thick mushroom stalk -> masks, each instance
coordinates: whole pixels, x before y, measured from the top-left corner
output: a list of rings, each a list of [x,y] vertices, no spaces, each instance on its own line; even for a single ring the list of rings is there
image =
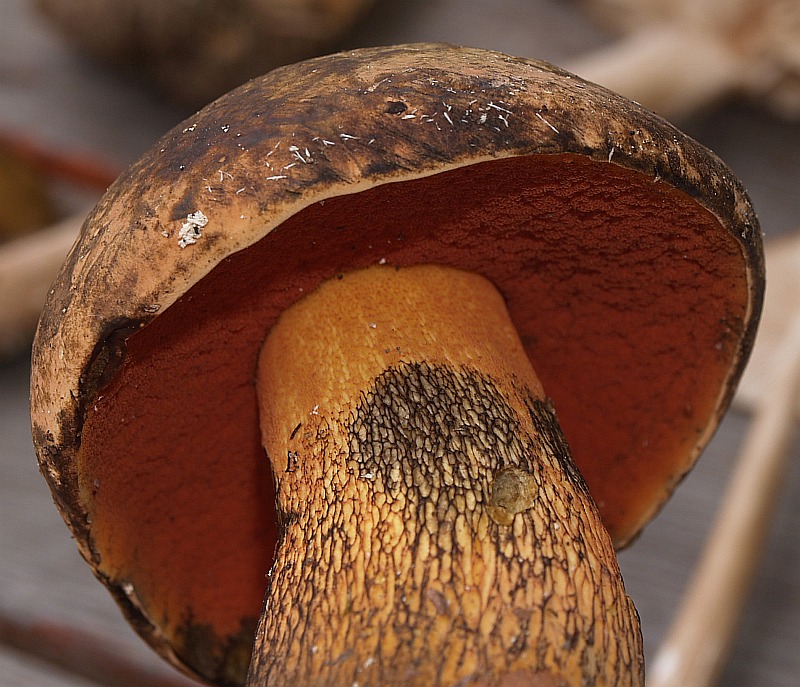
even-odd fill
[[[538,685],[643,685],[642,647],[637,613],[625,592],[612,543],[571,455],[498,291],[484,277],[450,268],[423,266],[401,269],[376,265],[327,282],[283,313],[264,345],[259,364],[258,383],[262,438],[274,471],[283,536],[276,553],[249,678],[249,685]]]

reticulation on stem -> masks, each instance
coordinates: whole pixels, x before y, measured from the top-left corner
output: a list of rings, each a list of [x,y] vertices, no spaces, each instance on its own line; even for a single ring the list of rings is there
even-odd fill
[[[303,416],[262,422],[263,439],[275,472],[283,534],[274,563],[250,674],[249,685],[470,685],[557,684],[634,685],[642,684],[642,650],[637,615],[624,590],[612,544],[566,446],[550,404],[533,391],[528,370],[494,376],[482,368],[481,357],[461,346],[447,362],[407,359],[387,365],[346,402],[313,404]],[[262,410],[299,407],[295,401],[319,384],[320,398],[330,376],[340,378],[344,390],[360,373],[338,368],[279,392],[266,364],[274,353],[284,360],[282,373],[299,374],[287,356],[292,345],[301,350],[310,335],[293,327],[294,344],[278,345],[284,331],[279,323],[262,352]],[[399,273],[387,270],[367,291],[383,294]],[[311,345],[344,349],[336,331],[318,336]],[[328,295],[345,310],[358,309],[336,284]],[[427,330],[428,349],[441,345],[440,333]],[[356,360],[365,352],[351,341],[349,352]],[[447,297],[433,298],[433,308],[447,307]],[[390,349],[365,347],[382,358]],[[486,310],[495,311],[498,299],[492,295]]]

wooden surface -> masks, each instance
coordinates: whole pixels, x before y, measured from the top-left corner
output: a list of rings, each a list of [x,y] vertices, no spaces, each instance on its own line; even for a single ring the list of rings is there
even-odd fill
[[[0,130],[26,133],[55,146],[81,149],[119,165],[131,161],[166,129],[190,114],[70,53],[21,0],[0,0]],[[14,359],[0,362],[0,609],[33,618],[70,623],[116,641],[141,665],[162,666],[124,624],[111,600],[80,559],[37,471],[30,442],[27,406],[27,354],[24,350]],[[443,40],[491,48],[562,63],[609,40],[581,14],[575,5],[554,0],[384,0],[350,40],[351,46],[422,40]],[[705,536],[749,421],[746,413],[730,413],[702,460],[661,514],[621,558],[626,583],[642,617],[647,655],[652,656],[665,632]],[[722,684],[732,687],[796,687],[800,682],[800,460],[800,437],[795,442],[777,514]],[[800,227],[800,126],[762,113],[752,104],[730,103],[681,123],[683,128],[720,154],[743,179],[750,190],[768,237]],[[0,646],[0,687],[88,685],[82,681]]]

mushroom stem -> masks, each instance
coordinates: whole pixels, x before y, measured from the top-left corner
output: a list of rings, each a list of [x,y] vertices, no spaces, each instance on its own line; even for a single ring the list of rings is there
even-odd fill
[[[800,381],[800,314],[795,314],[790,328],[770,364],[768,393],[757,411],[700,562],[665,640],[654,660],[648,684],[654,687],[677,687],[685,685],[708,687],[715,684],[729,651],[750,584],[755,572],[785,471],[789,445],[795,432],[794,413]]]
[[[498,291],[484,277],[436,265],[401,268],[375,266],[330,280],[285,311],[265,341],[259,364],[258,385],[262,440],[275,474],[278,513],[282,529],[257,638],[248,685],[482,685],[643,685],[643,658],[638,616],[624,589],[611,540],[580,476]]]

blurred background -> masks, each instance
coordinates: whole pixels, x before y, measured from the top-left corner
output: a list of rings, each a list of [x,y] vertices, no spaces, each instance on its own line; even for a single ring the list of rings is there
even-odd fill
[[[594,0],[232,0],[219,2],[180,0],[0,0],[0,686],[75,687],[96,684],[13,647],[15,629],[2,619],[26,624],[43,621],[96,634],[156,680],[175,675],[138,640],[79,556],[38,472],[29,434],[28,403],[29,346],[38,302],[77,229],[80,219],[114,177],[168,129],[229,88],[276,65],[343,48],[420,41],[446,41],[547,60],[618,90],[663,114],[720,155],[740,177],[751,194],[768,241],[789,240],[800,227],[800,0],[746,1]],[[760,373],[724,422],[701,461],[660,515],[621,557],[624,578],[641,616],[647,657],[652,658],[664,638],[710,527],[759,399]],[[796,687],[800,665],[800,439],[794,438],[757,571],[721,683],[729,686]],[[797,255],[780,287],[791,305],[796,299],[800,252],[788,242],[781,255]],[[48,636],[54,645],[73,636],[56,629]],[[774,319],[791,319],[785,311]]]

